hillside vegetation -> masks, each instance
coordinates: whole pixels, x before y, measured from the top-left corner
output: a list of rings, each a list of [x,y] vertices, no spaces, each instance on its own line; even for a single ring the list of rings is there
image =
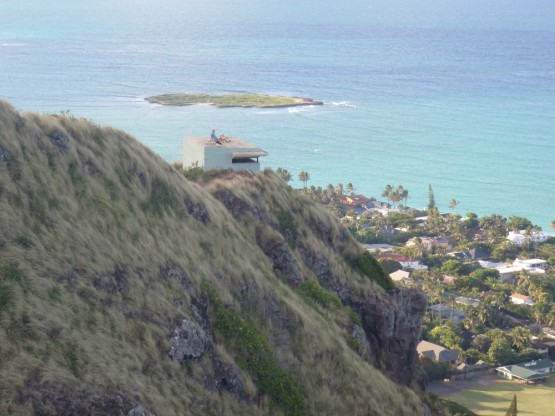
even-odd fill
[[[73,415],[209,415],[425,415],[425,410],[414,391],[420,372],[415,351],[426,301],[419,291],[393,289],[389,279],[371,256],[362,253],[350,235],[327,211],[299,195],[270,170],[254,176],[221,172],[194,184],[126,133],[63,115],[18,114],[9,104],[0,101],[0,414]]]

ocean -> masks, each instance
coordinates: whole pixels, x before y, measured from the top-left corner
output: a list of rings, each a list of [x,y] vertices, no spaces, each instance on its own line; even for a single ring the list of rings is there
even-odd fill
[[[357,193],[378,197],[387,183],[409,189],[408,205],[421,209],[428,204],[428,185],[432,185],[438,207],[446,212],[451,198],[460,201],[456,213],[517,215],[527,217],[547,231],[555,213],[555,2],[551,0],[411,0],[352,0],[344,2],[324,0],[207,0],[200,2],[177,0],[17,0],[0,0],[0,97],[11,102],[19,110],[52,113],[69,110],[72,115],[124,129],[169,161],[181,160],[183,135],[208,135],[211,129],[252,142],[269,151],[269,156],[261,160],[263,167],[286,168],[296,176],[302,170],[310,172],[310,186],[353,182]],[[145,96],[179,92],[218,93],[250,92],[308,97],[324,101],[325,105],[284,109],[220,109],[202,106],[167,107],[145,103]],[[298,179],[291,184],[300,188]]]

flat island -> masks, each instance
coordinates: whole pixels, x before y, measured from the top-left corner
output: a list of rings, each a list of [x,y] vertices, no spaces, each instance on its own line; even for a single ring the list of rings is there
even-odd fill
[[[230,94],[218,95],[196,94],[165,94],[145,98],[148,102],[157,104],[177,106],[196,105],[200,104],[207,105],[212,105],[218,107],[251,107],[270,108],[291,107],[309,105],[323,105],[323,102],[318,101],[308,98],[277,96],[258,94]]]

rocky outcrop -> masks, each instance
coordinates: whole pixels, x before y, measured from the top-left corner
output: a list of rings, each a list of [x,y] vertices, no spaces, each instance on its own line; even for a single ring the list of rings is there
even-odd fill
[[[169,354],[174,361],[182,362],[188,359],[201,357],[209,346],[209,340],[204,330],[197,324],[184,318],[181,325],[174,330],[174,335],[171,341],[171,348]]]
[[[375,356],[376,364],[382,368],[390,378],[400,384],[407,385],[419,378],[419,370],[420,366],[416,350],[416,346],[419,340],[422,322],[427,302],[425,295],[421,291],[413,289],[392,289],[385,297],[374,297],[367,299],[352,297],[350,301],[353,309],[358,312],[362,320],[362,326],[371,345]]]
[[[13,160],[13,156],[8,150],[1,148],[0,149],[0,166],[5,166],[9,165],[12,160]]]
[[[254,219],[260,222],[265,223],[267,219],[260,205],[260,201],[254,198],[252,200],[246,201],[240,198],[229,189],[221,188],[216,191],[213,196],[220,201],[233,216],[237,219],[241,219],[245,215],[250,213]]]
[[[198,221],[204,224],[210,223],[210,216],[206,206],[200,203],[196,203],[188,199],[184,199],[183,201],[187,208],[189,214]]]
[[[69,149],[70,136],[66,133],[62,131],[55,131],[51,133],[50,132],[49,137],[52,143],[62,151],[65,152]]]
[[[146,410],[144,408],[142,405],[139,405],[129,411],[127,415],[128,416],[154,416],[153,414]]]
[[[117,267],[112,274],[106,275],[99,275],[94,278],[93,283],[94,286],[97,290],[111,294],[125,292],[128,288],[129,284],[127,278],[127,270],[121,267]]]
[[[19,401],[30,406],[33,410],[33,416],[80,416],[84,415],[93,416],[154,416],[126,394],[118,391],[98,391],[74,390],[69,386],[55,386],[43,385],[36,382],[29,382],[20,393]]]

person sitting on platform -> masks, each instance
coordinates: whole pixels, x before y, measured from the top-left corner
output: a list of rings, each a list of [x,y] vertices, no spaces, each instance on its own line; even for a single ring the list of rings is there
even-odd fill
[[[215,129],[212,129],[212,131],[210,137],[210,142],[213,143],[217,143],[218,139],[217,135],[216,137]]]

